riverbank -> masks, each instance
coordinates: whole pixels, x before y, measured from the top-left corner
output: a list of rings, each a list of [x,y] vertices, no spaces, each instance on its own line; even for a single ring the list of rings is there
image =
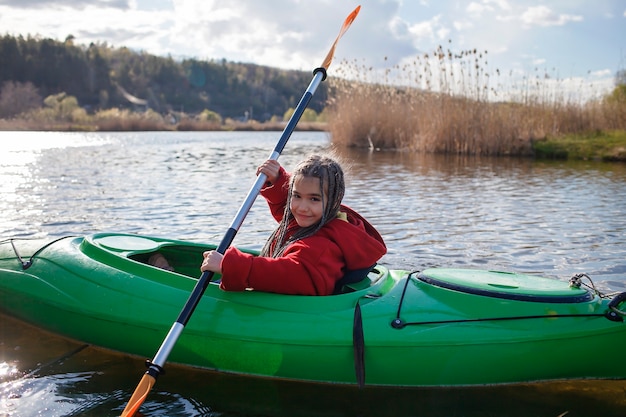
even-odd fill
[[[543,138],[529,141],[530,148],[519,154],[509,154],[509,156],[518,156],[533,157],[541,159],[553,159],[594,160],[617,162],[626,162],[626,130],[618,130],[606,131],[597,130],[592,132],[569,134],[557,136],[547,136]],[[285,122],[275,122],[261,123],[257,122],[222,124],[215,124],[196,122],[190,122],[166,125],[162,123],[152,123],[146,120],[141,121],[138,119],[132,122],[127,119],[102,125],[55,122],[34,124],[30,121],[16,119],[10,120],[0,119],[0,131],[252,131],[274,131],[279,132],[284,129]],[[299,131],[326,131],[331,133],[328,123],[316,122],[300,122],[295,129]],[[334,143],[340,145],[359,147],[369,147],[368,135],[363,135],[359,144]]]
[[[83,131],[88,132],[103,131],[117,132],[130,131],[250,131],[282,131],[287,122],[270,122],[262,123],[254,121],[244,122],[215,123],[185,119],[179,122],[167,123],[161,118],[157,119],[144,117],[139,113],[128,116],[112,119],[82,122],[55,120],[41,121],[16,118],[8,120],[0,118],[0,131]],[[296,130],[303,131],[327,131],[327,124],[320,122],[301,122],[297,125]]]
[[[415,90],[400,91],[395,86],[372,86],[368,84],[340,85],[334,94],[337,98],[334,102],[328,129],[336,145],[381,149],[396,149],[411,152],[487,156],[519,156],[558,159],[581,159],[615,161],[626,161],[626,126],[623,118],[626,103],[617,103],[607,100],[576,104],[556,101],[547,103],[529,101],[523,102],[493,102],[483,99],[465,98],[448,94],[436,94]],[[364,103],[357,107],[353,102]]]
[[[621,162],[626,162],[626,131],[620,130],[606,132],[599,131],[576,134],[572,134],[555,137],[550,137],[540,140],[533,141],[533,149],[535,157],[547,159],[561,159],[594,160]]]

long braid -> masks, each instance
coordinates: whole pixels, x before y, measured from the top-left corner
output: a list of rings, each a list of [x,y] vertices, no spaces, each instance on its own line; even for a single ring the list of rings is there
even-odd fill
[[[313,155],[298,164],[291,177],[289,186],[287,202],[282,220],[271,235],[261,251],[261,256],[279,257],[290,244],[296,241],[313,235],[327,223],[337,217],[345,191],[344,173],[339,163],[329,157],[317,155]],[[322,217],[318,223],[302,228],[294,224],[294,217],[290,209],[294,181],[299,176],[311,177],[319,179],[322,202],[324,208]]]

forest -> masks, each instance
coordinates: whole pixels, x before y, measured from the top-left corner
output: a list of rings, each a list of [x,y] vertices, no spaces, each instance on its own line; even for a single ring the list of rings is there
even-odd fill
[[[296,105],[311,78],[311,73],[304,71],[285,70],[246,63],[236,63],[223,60],[174,59],[170,57],[161,57],[123,47],[112,47],[105,43],[91,44],[87,46],[75,45],[73,36],[68,36],[63,42],[47,38],[3,35],[0,41],[0,118],[8,118],[41,106],[44,99],[53,96],[74,97],[80,107],[91,113],[107,109],[150,110],[162,115],[175,112],[193,115],[208,111],[224,119],[252,119],[262,122],[275,118],[282,120],[284,113]],[[318,114],[323,110],[328,94],[327,86],[322,84],[308,106]]]

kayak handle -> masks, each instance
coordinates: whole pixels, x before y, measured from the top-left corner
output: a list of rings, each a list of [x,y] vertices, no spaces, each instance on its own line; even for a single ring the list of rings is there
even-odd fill
[[[624,321],[623,317],[626,316],[626,311],[619,310],[618,306],[626,300],[626,292],[622,292],[613,298],[608,305],[609,309],[606,314],[606,317],[613,321]]]

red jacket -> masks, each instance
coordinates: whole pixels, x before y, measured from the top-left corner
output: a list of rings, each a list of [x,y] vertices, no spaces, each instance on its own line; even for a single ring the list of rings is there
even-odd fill
[[[289,245],[281,256],[276,258],[255,256],[242,252],[234,247],[229,248],[224,255],[221,265],[222,271],[221,289],[231,291],[242,291],[246,289],[277,293],[307,295],[329,295],[333,293],[336,282],[342,278],[346,271],[362,269],[374,265],[386,252],[386,247],[382,238],[373,226],[357,213],[343,204],[340,211],[347,215],[347,221],[339,218],[331,220],[312,236],[297,241]],[[276,183],[261,190],[261,194],[265,197],[275,219],[280,222],[287,199],[289,176],[283,168]]]

